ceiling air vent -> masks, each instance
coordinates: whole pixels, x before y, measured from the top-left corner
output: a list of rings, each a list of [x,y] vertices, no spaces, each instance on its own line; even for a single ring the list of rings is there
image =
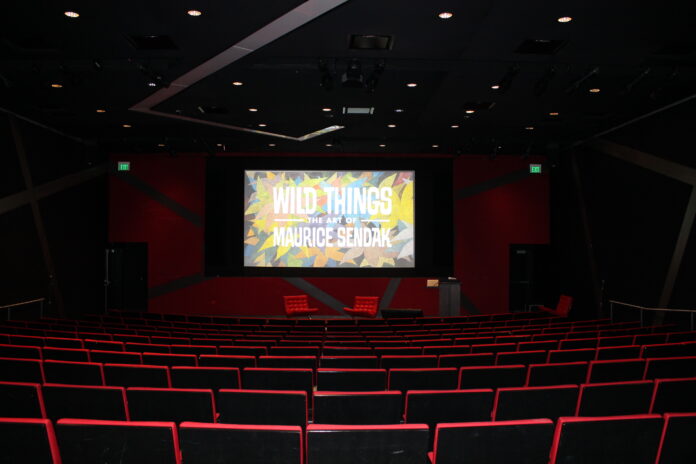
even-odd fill
[[[372,115],[374,112],[374,107],[343,107],[343,114],[352,115]]]
[[[538,39],[527,39],[521,43],[519,47],[515,51],[516,53],[527,54],[548,55],[552,55],[559,51],[566,43],[566,41],[560,40]]]
[[[386,35],[366,35],[354,34],[350,36],[349,44],[349,48],[357,50],[388,50],[392,48],[393,42],[393,37]]]
[[[165,35],[127,35],[126,38],[136,50],[177,50],[178,48],[169,36]]]

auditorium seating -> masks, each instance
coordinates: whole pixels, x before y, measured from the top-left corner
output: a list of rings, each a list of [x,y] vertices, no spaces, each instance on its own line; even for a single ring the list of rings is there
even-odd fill
[[[278,440],[278,457],[296,463],[298,449],[307,453],[304,462],[322,462],[326,442],[317,437],[322,429],[342,446],[343,440],[373,440],[361,434],[378,429],[388,438],[375,444],[374,463],[399,447],[393,426],[414,425],[424,429],[425,449],[433,451],[432,459],[444,462],[457,456],[446,444],[446,423],[481,435],[519,436],[522,432],[505,429],[506,424],[536,424],[538,418],[556,425],[557,443],[556,462],[581,462],[589,455],[573,451],[573,441],[599,433],[596,429],[616,427],[620,436],[628,425],[605,425],[606,421],[626,416],[629,424],[647,414],[659,414],[658,438],[666,444],[652,457],[662,463],[676,462],[691,449],[684,436],[693,424],[696,357],[691,354],[696,333],[678,331],[672,326],[646,327],[603,320],[574,322],[535,314],[395,319],[289,320],[188,316],[138,315],[115,312],[79,321],[52,319],[0,322],[0,408],[3,419],[39,419],[29,427],[41,436],[53,436],[46,423],[54,425],[58,439],[57,451],[66,463],[74,449],[62,457],[61,424],[84,427],[115,447],[134,427],[162,435],[167,443],[152,462],[168,462],[186,424],[210,442],[210,449],[225,450],[224,436]],[[481,437],[470,462],[511,462],[504,457],[519,444],[494,449]],[[183,462],[191,462],[202,451],[186,451],[182,443]],[[245,459],[258,459],[250,444]],[[134,453],[122,462],[140,462]],[[48,445],[41,453],[54,461]],[[621,442],[612,457],[620,461]],[[548,458],[551,448],[550,441],[543,447]],[[186,446],[200,446],[194,437]],[[147,421],[162,421],[148,429]],[[577,424],[569,419],[592,419]],[[561,435],[563,426],[573,430]],[[533,451],[521,449],[520,457]],[[417,456],[405,448],[404,455]],[[169,424],[182,424],[178,431]]]
[[[62,453],[59,453],[53,428],[51,421],[46,419],[30,418],[0,418],[0,461],[8,463],[59,464]],[[63,458],[63,463],[71,462]]]
[[[696,462],[696,446],[694,446],[694,430],[696,430],[696,413],[673,413],[664,415],[665,421],[663,432],[659,458],[656,464],[684,464]]]
[[[318,311],[318,308],[309,308],[308,295],[294,295],[290,296],[284,296],[284,308],[287,316],[307,315],[308,316]]]

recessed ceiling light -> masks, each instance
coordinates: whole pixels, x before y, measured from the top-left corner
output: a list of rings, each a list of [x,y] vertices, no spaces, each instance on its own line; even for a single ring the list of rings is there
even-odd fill
[[[243,84],[243,82],[239,81],[234,81],[233,80],[232,85],[237,86],[242,86]]]
[[[451,128],[455,129],[461,127],[457,124],[454,124],[450,126]]]
[[[166,145],[164,143],[160,143],[156,145],[159,147],[165,147]]]
[[[386,144],[379,144],[379,147],[383,148],[386,147]]]
[[[221,143],[217,143],[216,145],[217,147],[221,147],[224,145]]]
[[[258,126],[261,127],[265,127],[268,125],[264,123],[259,123]]]
[[[256,112],[259,110],[256,108],[248,108],[248,111],[252,112]]]
[[[439,148],[439,145],[435,144],[434,145],[433,143],[432,148]]]
[[[475,113],[475,110],[471,109],[469,109],[464,112],[467,114],[471,114]]]
[[[560,23],[567,23],[571,22],[573,18],[568,16],[562,16],[564,17],[560,17],[556,20]]]
[[[96,109],[96,112],[99,113],[104,113],[107,111],[104,109]]]
[[[533,130],[536,128],[533,126],[526,126],[525,129],[528,130]]]
[[[188,15],[193,17],[197,17],[202,15],[202,12],[199,10],[191,9],[193,10],[188,10],[187,13]]]
[[[418,84],[414,82],[411,82],[406,84],[407,87],[412,88],[417,87]]]
[[[499,90],[500,89],[500,85],[498,84],[493,84],[495,85],[491,85],[491,89],[495,90]]]
[[[328,112],[332,111],[332,108],[326,107],[321,109],[323,110],[322,111],[324,112]]]
[[[387,127],[390,128],[395,128],[396,126],[396,124],[388,124]]]
[[[551,112],[550,111],[549,116],[557,116],[560,114],[557,112]]]
[[[133,127],[129,124],[123,124],[122,127],[125,128],[130,128]]]
[[[151,81],[146,84],[150,87],[155,87],[158,85],[155,82]]]
[[[326,143],[325,146],[328,147],[332,147],[332,144],[330,143]]]
[[[451,12],[445,11],[438,14],[438,17],[442,19],[449,19],[453,17],[453,13]]]
[[[52,83],[51,86],[53,88],[62,88],[63,86],[62,84],[58,83]]]
[[[394,110],[395,112],[400,113],[404,112],[404,110],[400,108],[398,108]]]
[[[64,14],[66,17],[73,18],[77,18],[80,16],[79,13],[78,13],[74,11],[65,11]]]
[[[588,90],[590,91],[588,92],[593,93],[598,93],[602,90],[598,88],[592,88]]]
[[[274,147],[277,145],[274,143],[269,143],[268,146],[270,147]]]

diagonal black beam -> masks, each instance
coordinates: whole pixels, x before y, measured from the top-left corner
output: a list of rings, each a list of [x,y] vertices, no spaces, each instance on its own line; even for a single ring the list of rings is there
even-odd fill
[[[401,278],[391,278],[380,301],[379,309],[381,310],[389,307],[397,291],[401,281]]]
[[[519,181],[530,176],[528,168],[527,168],[511,172],[507,174],[497,177],[481,183],[459,189],[455,194],[455,199],[460,199],[470,197],[501,186]]]
[[[206,277],[202,274],[198,273],[193,275],[183,277],[152,287],[148,291],[148,298],[154,298],[173,292],[210,280],[212,278]]]
[[[301,278],[282,278],[287,282],[310,295],[314,298],[340,313],[344,315],[348,315],[342,309],[347,306],[332,296],[303,279]]]
[[[203,222],[201,217],[166,195],[160,192],[148,183],[129,173],[117,173],[116,176],[125,182],[171,210],[178,215],[192,223],[197,227],[203,227]]]

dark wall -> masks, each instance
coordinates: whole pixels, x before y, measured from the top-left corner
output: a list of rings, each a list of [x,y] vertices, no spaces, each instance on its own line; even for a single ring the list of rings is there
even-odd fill
[[[578,296],[582,302],[580,310],[590,315],[597,310],[593,295],[593,286],[604,287],[604,298],[645,306],[667,306],[677,308],[696,308],[696,287],[692,284],[696,271],[696,232],[692,226],[671,293],[667,289],[668,273],[693,187],[691,183],[676,179],[663,170],[672,169],[681,175],[696,167],[691,134],[686,125],[696,105],[689,103],[644,120],[569,152],[560,154],[552,185],[552,241],[560,259],[563,285]],[[577,164],[579,184],[575,182],[572,171],[573,157]],[[587,222],[583,224],[580,198],[585,202]],[[592,248],[588,250],[583,228],[586,224]],[[591,262],[596,264],[596,273],[592,273]]]
[[[61,309],[69,316],[103,310],[103,256],[106,238],[106,174],[82,176],[85,171],[105,166],[105,158],[83,144],[18,120],[15,126],[21,139],[33,184],[39,190],[48,185],[56,186],[50,194],[41,194],[38,200],[38,213],[43,227],[38,227],[30,203],[16,196],[26,191],[26,184],[20,168],[20,159],[9,118],[2,116],[0,120],[0,145],[2,149],[3,171],[0,186],[0,204],[8,206],[0,216],[0,304],[9,304],[41,297],[48,298],[47,312],[58,314]],[[42,237],[47,244],[46,254],[41,248]],[[49,261],[53,266],[54,274],[49,273]]]
[[[307,292],[296,286],[298,282],[279,277],[235,277],[205,278],[204,267],[205,155],[181,154],[176,157],[164,155],[112,155],[112,161],[131,160],[131,172],[126,175],[111,175],[109,182],[109,240],[113,242],[144,242],[148,243],[149,310],[153,312],[267,315],[283,315],[282,296]],[[508,252],[510,244],[521,243],[543,244],[549,241],[548,175],[528,176],[528,164],[539,160],[508,156],[490,160],[485,156],[460,156],[453,161],[455,251],[454,256],[455,276],[462,281],[463,312],[494,313],[508,311]],[[300,280],[348,306],[356,295],[385,295],[397,282],[389,277],[363,278],[305,277]],[[448,277],[434,275],[399,279],[390,307],[399,308],[421,308],[428,314],[438,314],[437,289],[426,288],[426,278]],[[336,311],[312,298],[322,315],[337,315]]]

